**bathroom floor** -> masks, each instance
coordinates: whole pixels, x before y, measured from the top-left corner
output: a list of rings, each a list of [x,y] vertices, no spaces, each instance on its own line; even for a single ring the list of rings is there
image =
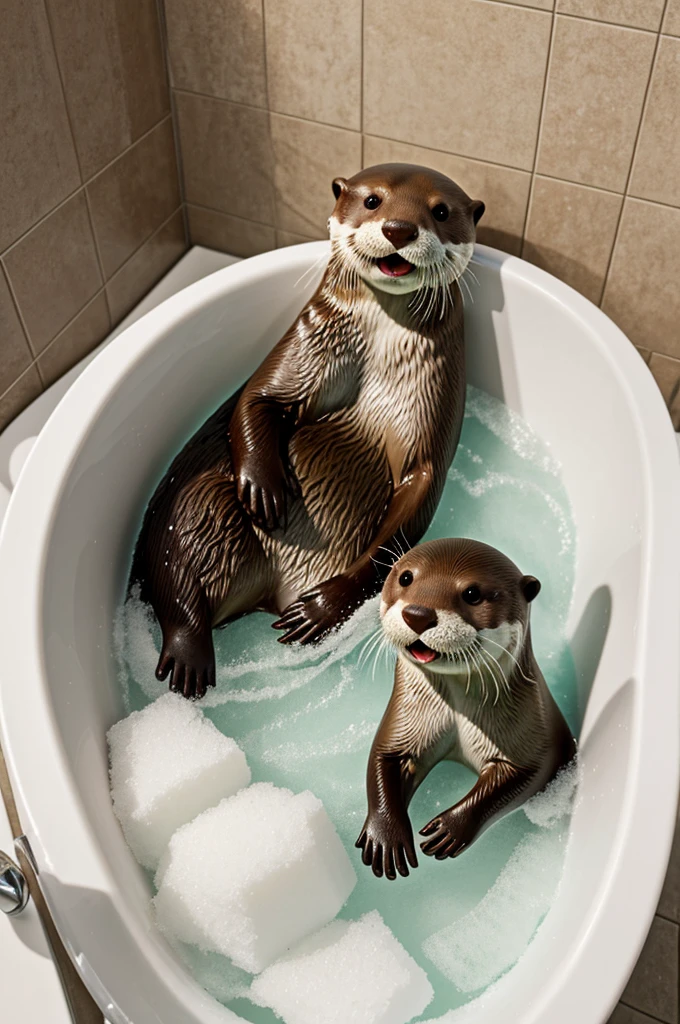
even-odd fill
[[[669,870],[651,930],[635,970],[608,1024],[644,1024],[653,1020],[665,1024],[680,1024],[679,964],[680,960],[680,823],[676,833]],[[77,995],[73,1016],[69,1013],[55,974],[49,963],[49,955],[34,908],[14,922],[7,919],[0,923],[0,961],[5,975],[17,982],[0,996],[0,1018],[8,1024],[31,1024],[48,1019],[51,1024],[66,1024],[70,1019],[80,1024],[98,1024],[103,1018],[93,1013],[85,999],[79,1007]],[[117,329],[116,333],[179,289],[234,260],[195,246],[170,272]],[[19,441],[36,433],[70,383],[70,379],[63,379],[54,386],[52,400],[48,391],[0,436],[0,483],[6,483],[9,454]],[[11,851],[11,834],[6,816],[0,802],[0,848]],[[67,378],[76,377],[78,367]]]

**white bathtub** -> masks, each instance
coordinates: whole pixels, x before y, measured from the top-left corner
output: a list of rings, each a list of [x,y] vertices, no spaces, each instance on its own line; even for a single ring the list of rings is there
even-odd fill
[[[13,496],[0,541],[0,699],[2,738],[23,821],[58,928],[82,975],[112,1024],[196,1024],[240,1019],[208,998],[181,967],[149,921],[147,883],[123,841],[108,798],[105,731],[123,712],[111,657],[112,618],[124,586],[128,554],[149,485],[191,429],[249,373],[283,332],[314,286],[294,287],[299,277],[326,250],[324,242],[264,254],[219,272],[170,299],[116,339],[79,378],[43,430]],[[626,983],[652,919],[664,876],[675,818],[679,772],[680,473],[674,434],[658,390],[636,351],[607,317],[564,284],[515,258],[479,246],[475,303],[468,306],[469,381],[500,397],[529,421],[561,460],[578,530],[578,564],[570,627],[584,713],[581,747],[585,776],[566,861],[563,885],[540,933],[518,965],[483,998],[451,1016],[462,1024],[603,1024]]]

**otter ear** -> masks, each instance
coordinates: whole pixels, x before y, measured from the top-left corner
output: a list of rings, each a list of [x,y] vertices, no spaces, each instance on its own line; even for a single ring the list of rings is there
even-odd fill
[[[485,204],[481,201],[472,201],[471,211],[475,225],[478,223],[485,211]]]
[[[521,582],[521,588],[527,602],[531,602],[537,596],[541,589],[541,585],[538,579],[532,576],[523,576]]]
[[[333,180],[332,187],[333,193],[336,200],[339,199],[341,194],[348,192],[349,188],[346,179],[339,177]]]

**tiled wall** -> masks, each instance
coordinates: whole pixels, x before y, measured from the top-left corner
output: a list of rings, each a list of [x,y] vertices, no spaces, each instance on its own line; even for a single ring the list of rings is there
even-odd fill
[[[0,429],[59,375],[94,347],[186,249],[184,213],[181,205],[167,78],[156,0],[4,0],[0,20]]]
[[[246,255],[307,238],[323,237],[332,203],[330,180],[383,160],[412,160],[438,167],[488,204],[478,237],[545,267],[580,290],[620,324],[648,361],[680,427],[680,0],[422,0],[344,0],[341,4],[311,0],[165,0],[171,75],[177,112],[191,241]]]

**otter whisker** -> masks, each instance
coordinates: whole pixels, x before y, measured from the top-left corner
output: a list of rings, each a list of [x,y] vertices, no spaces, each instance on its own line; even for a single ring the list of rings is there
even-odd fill
[[[483,640],[491,643],[507,653],[510,658],[512,658],[520,673],[527,682],[535,684],[536,680],[529,678],[525,673],[520,663],[512,652],[499,643],[488,636],[484,636]],[[518,643],[517,647],[521,647],[521,643]],[[523,634],[519,634],[521,639]],[[492,652],[486,652],[490,654]]]
[[[488,670],[496,691],[496,698],[493,703],[494,708],[500,698],[500,690],[497,676],[494,668],[488,660],[487,656],[488,652],[485,652],[483,648],[481,648],[479,654]]]
[[[294,288],[299,287],[303,281],[319,269],[327,257],[325,253],[322,253],[313,263],[297,280],[294,285]]]
[[[401,533],[406,551],[412,550],[412,546],[406,537],[404,530],[401,525],[398,532]]]
[[[493,706],[495,706],[500,698],[500,692],[496,677],[496,671],[488,661],[490,657],[497,667],[500,673],[501,679],[501,687],[505,689],[508,694],[511,692],[504,672],[501,665],[493,655],[482,647],[482,656],[487,663],[494,676],[494,681],[497,691],[497,696]]]

